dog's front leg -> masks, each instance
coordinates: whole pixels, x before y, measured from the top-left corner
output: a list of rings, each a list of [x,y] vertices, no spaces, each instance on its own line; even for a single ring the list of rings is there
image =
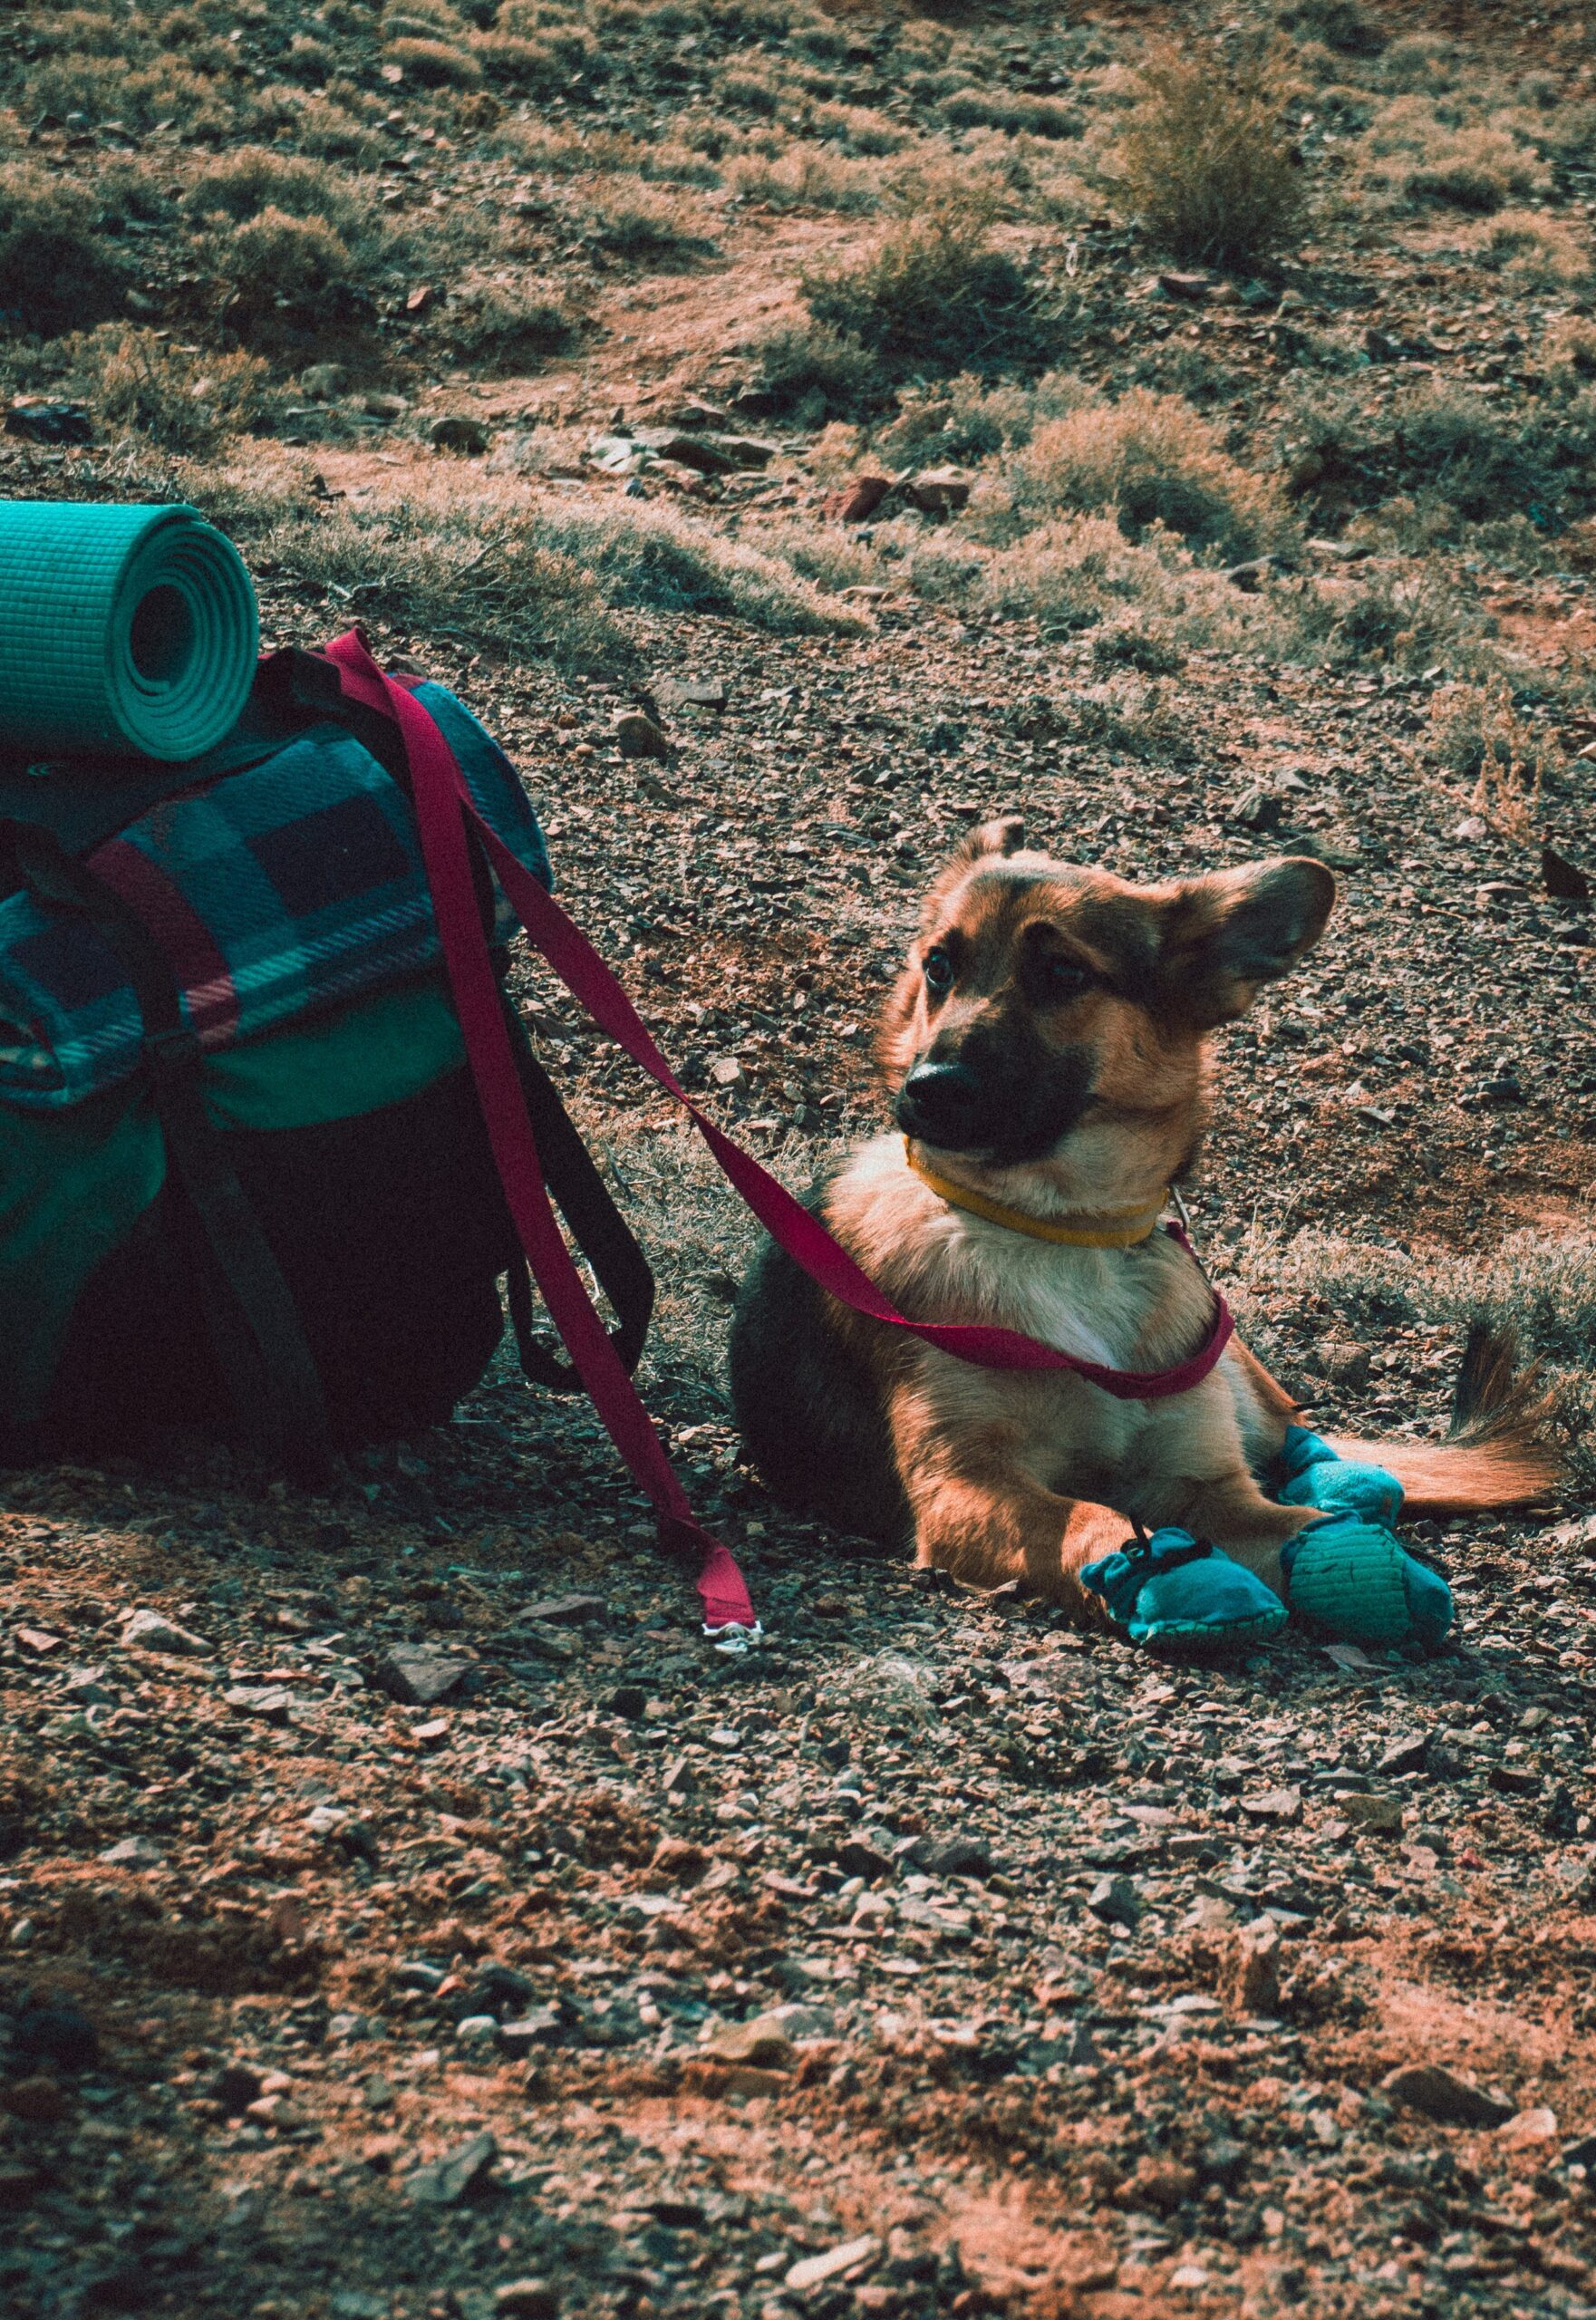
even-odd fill
[[[949,1429],[905,1395],[892,1415],[899,1469],[914,1518],[916,1564],[945,1570],[966,1584],[985,1590],[1019,1580],[1033,1594],[1062,1605],[1084,1621],[1100,1622],[1103,1607],[1081,1588],[1077,1575],[1083,1564],[1120,1549],[1131,1530],[1124,1516],[1105,1506],[1061,1496],[1034,1478],[1022,1464],[1023,1428],[998,1418]]]
[[[1282,1599],[1287,1592],[1280,1561],[1281,1548],[1303,1528],[1324,1518],[1319,1509],[1280,1505],[1268,1499],[1244,1468],[1233,1475],[1198,1481],[1175,1479],[1154,1490],[1140,1492],[1138,1511],[1150,1526],[1175,1525],[1214,1545],[1251,1571]]]

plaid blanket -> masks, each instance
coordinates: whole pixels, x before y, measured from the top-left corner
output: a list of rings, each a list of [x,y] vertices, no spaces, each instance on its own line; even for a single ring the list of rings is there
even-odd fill
[[[425,972],[441,957],[419,844],[408,799],[379,762],[345,728],[314,725],[266,759],[201,790],[161,802],[86,856],[88,865],[140,915],[173,964],[189,1025],[205,1049],[221,1049],[358,994]],[[141,1065],[142,1020],[114,950],[82,919],[17,892],[0,901],[0,1103],[43,1108],[75,1104],[131,1077]],[[478,721],[442,687],[427,682],[417,693],[444,730],[483,817],[546,886],[553,884],[543,836],[514,768]],[[498,933],[506,941],[518,923],[499,895]]]

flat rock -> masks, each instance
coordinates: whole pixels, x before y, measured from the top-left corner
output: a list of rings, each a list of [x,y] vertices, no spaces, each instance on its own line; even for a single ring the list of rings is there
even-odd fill
[[[881,2242],[875,2235],[866,2235],[793,2263],[785,2275],[784,2286],[797,2292],[808,2291],[871,2261],[880,2252]]]
[[[377,1663],[372,1674],[377,1686],[393,1699],[406,1705],[430,1706],[450,1696],[476,1666],[474,1661],[430,1646],[396,1646],[390,1648]]]
[[[1513,2106],[1436,2063],[1415,2063],[1397,2066],[1380,2081],[1381,2090],[1399,2103],[1439,2123],[1477,2127],[1500,2127],[1514,2115]]]
[[[1388,1793],[1342,1794],[1336,1801],[1338,1812],[1349,1824],[1378,1833],[1394,1833],[1401,1830],[1405,1801],[1399,1796]]]
[[[443,2158],[413,2170],[404,2180],[405,2197],[413,2204],[438,2207],[457,2205],[491,2170],[498,2157],[498,2141],[490,2132],[484,2132],[474,2136]]]
[[[160,1848],[150,1839],[140,1836],[130,1836],[120,1841],[102,1851],[98,1858],[107,1865],[141,1869],[160,1867],[165,1858]]]
[[[119,1637],[123,1648],[172,1656],[209,1657],[216,1648],[208,1638],[186,1628],[159,1611],[142,1608],[128,1614],[122,1624]]]
[[[727,2025],[714,2034],[700,2051],[711,2059],[731,2064],[747,2064],[770,2071],[785,2068],[792,2061],[792,2045],[785,2029],[762,2016],[740,2024]]]

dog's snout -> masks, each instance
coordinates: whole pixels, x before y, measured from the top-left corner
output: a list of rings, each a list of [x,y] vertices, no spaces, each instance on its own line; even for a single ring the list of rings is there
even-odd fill
[[[975,1140],[983,1108],[982,1082],[968,1065],[955,1061],[925,1061],[916,1065],[904,1080],[897,1100],[896,1111],[899,1126],[911,1137],[944,1148],[956,1149]]]

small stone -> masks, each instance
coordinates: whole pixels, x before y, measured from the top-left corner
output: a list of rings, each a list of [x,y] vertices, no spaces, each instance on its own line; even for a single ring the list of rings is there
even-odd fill
[[[413,286],[407,294],[404,304],[404,314],[413,319],[425,315],[434,304],[437,294],[433,285],[422,284]]]
[[[1266,577],[1290,571],[1291,567],[1288,559],[1271,554],[1241,562],[1226,569],[1223,576],[1233,585],[1245,593],[1255,593]]]
[[[218,2103],[228,2116],[243,2115],[264,2091],[261,2074],[246,2064],[235,2062],[224,2065],[210,2083],[207,2091],[210,2099]]]
[[[709,1065],[709,1077],[713,1086],[725,1092],[738,1092],[745,1089],[748,1084],[747,1075],[741,1063],[733,1057],[715,1058]]]
[[[12,2025],[12,2056],[17,2064],[48,2062],[73,2072],[89,2067],[99,2058],[99,2037],[92,2022],[71,2001],[60,2000],[42,2005],[25,2005],[14,2018]]]
[[[907,495],[913,505],[924,513],[948,514],[962,509],[968,503],[972,488],[971,478],[954,467],[944,467],[922,471],[909,483]]]
[[[1242,793],[1229,808],[1227,817],[1231,822],[1261,833],[1271,831],[1279,826],[1284,808],[1282,799],[1256,784]]]
[[[1456,826],[1453,836],[1456,840],[1467,843],[1477,843],[1489,836],[1489,824],[1479,815],[1471,815],[1463,818]]]
[[[1182,2161],[1149,2157],[1141,2159],[1131,2180],[1130,2190],[1137,2199],[1163,2213],[1172,2213],[1195,2193],[1197,2184],[1196,2170]]]
[[[692,1885],[703,1874],[708,1863],[708,1857],[702,1848],[688,1840],[669,1835],[661,1839],[655,1850],[651,1867],[675,1883]]]
[[[1421,1770],[1427,1760],[1429,1745],[1429,1735],[1422,1733],[1402,1736],[1389,1744],[1379,1759],[1377,1769],[1382,1775],[1394,1776]]]
[[[392,423],[404,416],[410,407],[406,398],[396,394],[382,392],[369,392],[363,398],[363,408],[366,415],[386,423]]]
[[[1350,1340],[1329,1339],[1320,1341],[1317,1348],[1317,1362],[1323,1374],[1333,1383],[1353,1387],[1360,1386],[1366,1381],[1369,1372],[1371,1354],[1368,1347]]]
[[[14,2212],[26,2206],[45,2185],[46,2178],[43,2171],[23,2160],[0,2160],[0,2212]]]
[[[1212,285],[1207,276],[1190,273],[1166,273],[1158,276],[1158,285],[1167,296],[1187,302],[1201,302],[1209,296]]]
[[[295,1696],[284,1686],[239,1686],[228,1687],[223,1695],[224,1705],[239,1714],[249,1716],[270,1725],[285,1726]]]
[[[348,383],[348,373],[345,367],[334,362],[309,364],[302,371],[299,381],[300,392],[312,401],[331,402],[344,392]]]
[[[792,2061],[792,2045],[783,2029],[761,2016],[742,2024],[728,2025],[716,2032],[701,2051],[709,2058],[732,2064],[749,2064],[765,2070],[780,2070]]]
[[[131,1836],[117,1842],[101,1852],[98,1858],[103,1864],[138,1869],[152,1869],[161,1865],[165,1856],[150,1839],[140,1836]]]
[[[880,2253],[882,2242],[875,2235],[865,2235],[818,2254],[798,2260],[787,2270],[783,2285],[790,2291],[804,2292],[871,2262]]]
[[[1513,2106],[1436,2063],[1399,2064],[1380,2081],[1381,2090],[1403,2105],[1443,2124],[1500,2127],[1514,2116]]]
[[[258,2125],[282,2131],[288,2131],[304,2123],[304,2114],[285,2093],[273,2093],[261,2095],[246,2107],[244,2117]]]
[[[153,1610],[144,1609],[132,1611],[124,1619],[119,1638],[123,1648],[175,1656],[209,1657],[215,1652],[213,1642]]]
[[[573,1593],[566,1596],[539,1600],[525,1606],[521,1616],[546,1625],[560,1626],[580,1624],[592,1618],[602,1617],[608,1609],[605,1598],[594,1594]]]
[[[1541,862],[1543,884],[1547,894],[1554,898],[1572,901],[1585,901],[1591,898],[1591,887],[1589,876],[1570,861],[1549,846],[1542,848]]]
[[[467,2048],[486,2049],[494,2045],[498,2039],[500,2025],[493,2014],[479,2014],[465,2016],[456,2024],[455,2034],[457,2042]]]
[[[1337,1809],[1345,1820],[1353,1826],[1378,1833],[1394,1833],[1401,1830],[1405,1801],[1400,1796],[1390,1793],[1371,1792],[1341,1795],[1337,1800]]]
[[[389,1696],[403,1704],[429,1706],[450,1696],[473,1669],[476,1662],[430,1646],[396,1646],[387,1651],[372,1670],[375,1682]]]
[[[49,2125],[60,2123],[66,2116],[68,2105],[64,2092],[53,2077],[38,2074],[13,2080],[0,2091],[0,2102],[15,2117],[28,2124]]]
[[[1087,1902],[1088,1909],[1101,1921],[1134,1928],[1140,1916],[1140,1903],[1135,1886],[1124,1876],[1104,1876],[1095,1886]]]
[[[834,519],[847,524],[862,523],[874,514],[893,488],[891,479],[885,476],[871,474],[856,478],[848,485],[829,496],[824,504],[824,512]]]
[[[1291,1786],[1244,1795],[1241,1800],[1241,1810],[1251,1818],[1292,1824],[1301,1819],[1302,1803],[1301,1791]]]
[[[1555,2112],[1548,2106],[1537,2106],[1518,2112],[1504,2122],[1498,2131],[1498,2140],[1513,2149],[1531,2149],[1556,2142],[1559,2132],[1559,2124]]]
[[[724,711],[728,704],[728,688],[723,681],[711,679],[693,680],[661,679],[655,688],[661,701],[669,706],[701,708]]]
[[[665,760],[669,755],[669,745],[665,736],[652,718],[639,709],[623,712],[615,720],[614,734],[624,758],[633,759],[648,759]]]
[[[564,2033],[564,2023],[558,2009],[551,2005],[530,2009],[522,2016],[498,2025],[497,2036],[501,2050],[513,2058],[524,2056],[535,2049],[560,2044]]]
[[[695,397],[690,397],[671,415],[670,425],[691,431],[715,431],[730,429],[731,422],[730,413],[718,406]]]
[[[392,1985],[395,1989],[417,1991],[428,1995],[436,1994],[446,1977],[444,1969],[426,1960],[404,1960],[396,1966],[391,1977]]]
[[[442,2159],[414,2169],[404,2180],[405,2197],[413,2204],[440,2207],[455,2205],[490,2171],[498,2157],[498,2142],[492,2132],[483,2131]]]
[[[548,2282],[536,2277],[527,2277],[504,2284],[494,2291],[493,2308],[496,2315],[503,2315],[503,2320],[556,2320],[559,2307],[557,2293]]]
[[[24,1916],[13,1922],[7,1938],[11,1947],[20,1949],[28,1947],[35,1938],[38,1930],[37,1921],[30,1917]]]
[[[980,1841],[963,1836],[942,1839],[919,1839],[906,1858],[912,1859],[914,1865],[927,1874],[943,1877],[960,1875],[984,1878],[991,1874],[994,1866],[989,1848]]]
[[[458,455],[479,456],[488,450],[491,442],[491,431],[480,419],[459,414],[447,414],[432,420],[427,429],[427,440],[433,449]]]
[[[1272,1918],[1264,1916],[1240,1928],[1234,1938],[1231,1959],[1227,1997],[1234,2011],[1242,2016],[1273,2016],[1279,2005],[1279,1971],[1280,1929]]]

